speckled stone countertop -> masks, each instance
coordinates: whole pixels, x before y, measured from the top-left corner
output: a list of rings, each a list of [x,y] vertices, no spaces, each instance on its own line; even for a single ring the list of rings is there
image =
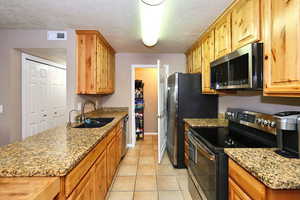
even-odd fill
[[[272,189],[300,189],[300,159],[291,159],[285,158],[275,153],[274,149],[260,148],[225,148],[224,150],[227,155],[238,164],[259,180],[263,183],[268,187]]]
[[[195,118],[196,119],[189,118],[184,119],[184,121],[190,125],[192,127],[227,127],[228,125],[228,120],[225,119],[215,118],[210,119],[206,118],[201,119]]]
[[[0,148],[0,177],[25,176],[64,176],[74,168],[112,128],[122,119],[128,114],[128,108],[113,109],[105,108],[106,109],[98,110],[85,115],[89,117],[114,117],[114,120],[110,123],[103,127],[90,129],[66,128],[66,126],[62,126],[48,130],[33,136],[29,137],[22,141],[7,145]]]

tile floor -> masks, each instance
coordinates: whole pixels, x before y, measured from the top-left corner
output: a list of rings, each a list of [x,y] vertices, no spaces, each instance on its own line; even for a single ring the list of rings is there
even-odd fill
[[[135,148],[129,149],[128,153],[121,162],[116,176],[107,196],[107,200],[191,200],[187,184],[187,169],[174,169],[171,164],[166,153],[164,156],[160,164],[157,163],[157,136],[146,135],[144,140],[138,141]]]

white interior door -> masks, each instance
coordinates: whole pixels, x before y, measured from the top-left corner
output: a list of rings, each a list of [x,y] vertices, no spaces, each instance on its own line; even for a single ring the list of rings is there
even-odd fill
[[[66,70],[64,66],[39,58],[25,54],[23,54],[22,57],[22,138],[24,139],[27,137],[65,123],[66,121],[65,113],[66,109]]]
[[[166,103],[167,105],[167,81],[169,65],[161,65],[159,60],[157,61],[158,71],[158,79],[157,77],[158,83],[158,133],[158,162],[160,163],[166,147],[166,141],[167,121],[167,108]]]

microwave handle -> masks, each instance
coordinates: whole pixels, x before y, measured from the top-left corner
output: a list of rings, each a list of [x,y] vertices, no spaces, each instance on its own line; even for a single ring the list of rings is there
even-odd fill
[[[201,145],[200,142],[196,141],[192,135],[191,131],[189,134],[189,139],[190,141],[200,153],[208,159],[212,161],[215,161],[215,155],[207,150],[202,143]]]

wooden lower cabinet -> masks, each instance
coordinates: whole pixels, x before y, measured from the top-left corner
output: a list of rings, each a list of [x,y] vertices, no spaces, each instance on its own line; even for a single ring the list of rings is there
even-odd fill
[[[113,140],[108,144],[107,149],[107,185],[110,185],[112,182],[115,170],[116,151],[115,146],[115,140]]]
[[[228,199],[231,200],[300,200],[300,190],[276,190],[269,188],[262,183],[232,160],[230,158],[228,162],[229,164],[229,177],[228,182],[229,186]]]
[[[122,131],[120,124],[115,126],[115,127],[100,143],[96,145],[82,161],[65,177],[61,177],[61,189],[60,194],[57,200],[105,200],[108,190],[111,184],[118,167],[121,157]]]
[[[94,186],[95,194],[95,200],[104,200],[108,189],[107,184],[107,168],[106,170],[107,163],[106,156],[106,152],[105,150],[97,160],[95,164],[95,182]]]
[[[94,175],[95,171],[94,165],[80,182],[79,184],[67,199],[68,200],[95,200],[95,192],[94,187],[95,183],[95,179]]]

